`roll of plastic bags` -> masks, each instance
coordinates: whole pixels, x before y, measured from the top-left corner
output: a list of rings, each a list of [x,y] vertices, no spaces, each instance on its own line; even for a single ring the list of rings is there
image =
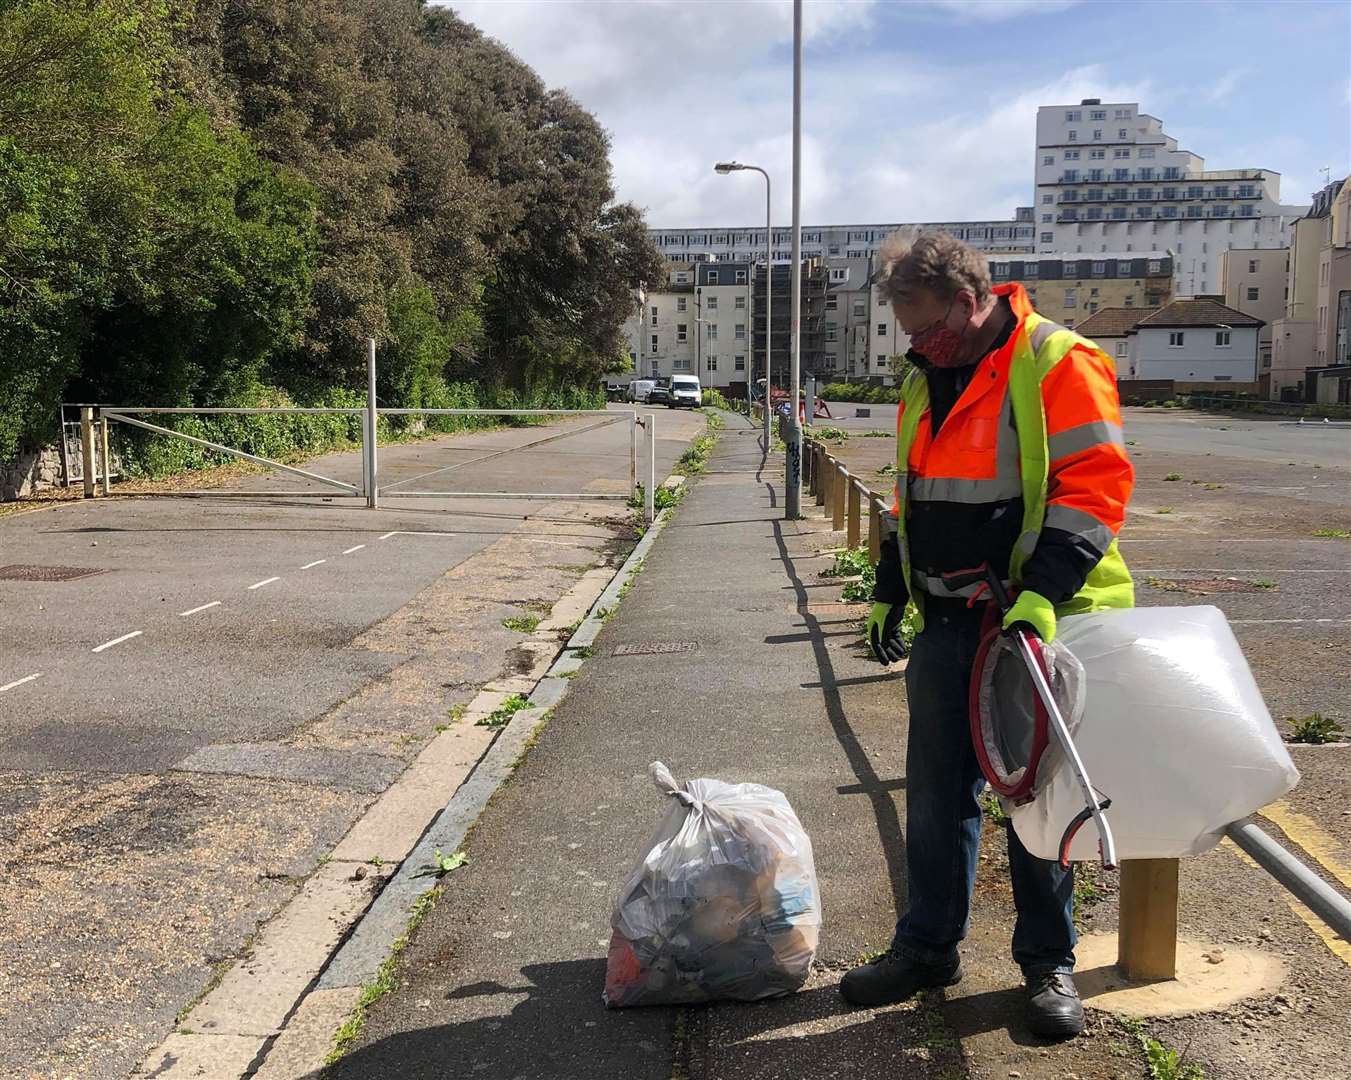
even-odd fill
[[[624,884],[613,913],[604,1000],[611,1007],[657,1004],[684,1004],[723,999],[750,1001],[793,992],[805,982],[816,952],[821,921],[819,895],[810,840],[783,793],[757,784],[729,784],[713,779],[695,779],[680,787],[664,764],[655,761],[649,769],[654,782],[671,804],[645,855]]]
[[[1218,843],[1225,825],[1244,818],[1292,789],[1300,778],[1224,614],[1212,605],[1112,610],[1060,619],[1056,641],[1068,647],[1084,666],[1086,708],[1074,741],[1098,792],[1112,800],[1108,815],[1120,859],[1173,858],[1202,854]],[[1084,799],[1071,769],[1061,765],[1033,802],[1011,808],[1012,825],[1026,848],[1040,858],[1055,860],[1064,828],[1082,808]],[[1082,827],[1071,846],[1070,858],[1083,861],[1097,859],[1098,833],[1091,821]]]

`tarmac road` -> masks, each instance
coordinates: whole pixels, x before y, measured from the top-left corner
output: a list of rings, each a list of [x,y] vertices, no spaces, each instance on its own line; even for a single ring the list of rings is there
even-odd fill
[[[0,923],[0,1075],[19,1077],[123,1077],[174,1024],[174,1017],[240,949],[255,926],[282,905],[369,802],[395,778],[453,704],[503,672],[519,636],[503,628],[501,618],[549,603],[576,581],[577,570],[610,561],[629,538],[623,501],[409,498],[388,494],[374,512],[357,501],[274,497],[117,499],[73,502],[0,520],[0,568],[21,565],[80,568],[91,575],[63,581],[0,580],[0,853],[6,885],[5,918]],[[587,418],[381,448],[381,482],[423,490],[627,493],[629,425]],[[705,421],[702,414],[657,411],[657,472],[662,478]],[[358,483],[359,454],[331,454],[305,466],[320,474]],[[256,492],[319,490],[304,480],[270,473],[247,481]]]

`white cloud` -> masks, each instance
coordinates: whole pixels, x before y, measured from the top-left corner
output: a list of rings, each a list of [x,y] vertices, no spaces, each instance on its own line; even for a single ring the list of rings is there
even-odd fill
[[[619,197],[644,207],[653,226],[740,224],[763,220],[765,188],[757,175],[716,176],[711,169],[715,161],[733,159],[762,166],[773,175],[775,224],[790,221],[791,137],[791,5],[784,0],[741,0],[696,4],[681,0],[639,3],[472,1],[453,5],[459,14],[508,46],[550,85],[568,87],[613,135],[612,158]],[[991,75],[985,58],[918,51],[919,38],[898,33],[894,20],[877,34],[878,3],[804,4],[803,222],[808,223],[945,220],[1008,216],[1031,199],[1036,106],[1095,96],[1110,100],[1147,100],[1148,84],[1116,81],[1104,66],[1085,66],[1040,83],[1037,64],[1005,67],[1028,76]],[[952,22],[956,8],[971,18],[994,19],[993,6],[940,2],[912,6],[925,20]],[[1003,0],[997,10],[1031,9],[1019,0]]]
[[[1224,74],[1202,92],[1202,99],[1209,104],[1218,104],[1233,96],[1243,80],[1249,73],[1247,69],[1235,69]]]

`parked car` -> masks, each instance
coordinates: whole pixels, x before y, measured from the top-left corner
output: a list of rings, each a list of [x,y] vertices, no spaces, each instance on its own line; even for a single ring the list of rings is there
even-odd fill
[[[607,402],[621,402],[627,399],[627,384],[620,382],[607,382],[605,385],[605,397]]]
[[[651,392],[655,385],[654,380],[646,379],[634,379],[629,383],[624,396],[625,401],[637,403],[647,403]]]
[[[660,404],[670,404],[671,398],[671,389],[670,378],[657,378],[647,398],[648,403],[653,405]]]
[[[695,376],[677,375],[672,376],[668,404],[670,408],[683,407],[700,407],[702,403],[702,391],[699,379]]]

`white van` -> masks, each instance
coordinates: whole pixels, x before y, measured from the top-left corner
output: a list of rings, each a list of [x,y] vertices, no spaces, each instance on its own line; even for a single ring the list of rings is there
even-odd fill
[[[670,394],[667,407],[699,407],[702,403],[702,392],[699,380],[696,376],[684,375],[673,375],[671,379]]]
[[[624,400],[637,403],[647,403],[652,390],[655,385],[655,381],[650,379],[634,379],[628,385]]]

